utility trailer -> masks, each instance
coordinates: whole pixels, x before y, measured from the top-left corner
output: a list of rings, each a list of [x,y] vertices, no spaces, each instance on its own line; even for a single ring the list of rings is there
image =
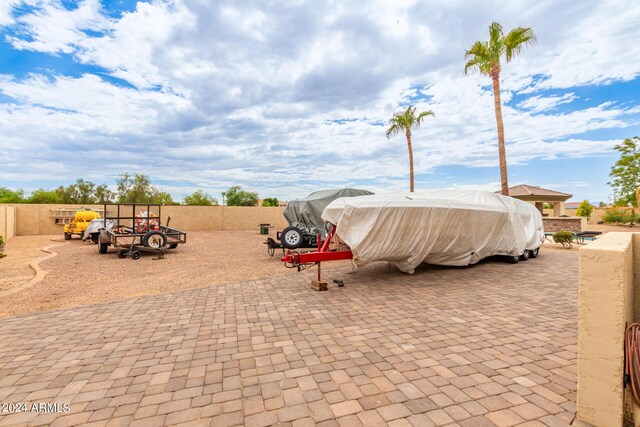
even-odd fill
[[[166,250],[176,248],[181,244],[186,243],[186,233],[182,231],[168,227],[171,219],[169,216],[166,226],[161,224],[161,214],[162,204],[116,204],[110,205],[110,212],[115,212],[115,216],[105,216],[103,224],[109,224],[109,227],[99,229],[98,244],[99,253],[104,254],[108,252],[109,246],[119,249],[117,257],[124,258],[128,256],[135,260],[141,258],[141,252],[150,252],[157,253],[162,259]],[[146,209],[137,214],[137,209]],[[107,204],[105,204],[105,212],[107,212]]]

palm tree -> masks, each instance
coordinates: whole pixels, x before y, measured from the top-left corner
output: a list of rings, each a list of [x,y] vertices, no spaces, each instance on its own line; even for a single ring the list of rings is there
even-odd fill
[[[508,189],[507,166],[504,139],[504,128],[501,108],[500,87],[500,74],[501,68],[500,59],[504,53],[507,62],[511,62],[512,58],[520,53],[524,46],[535,43],[536,37],[531,28],[519,27],[515,28],[505,35],[502,26],[496,22],[492,22],[489,28],[490,41],[476,41],[466,53],[465,58],[469,60],[465,65],[465,75],[471,69],[477,68],[481,74],[490,76],[493,82],[494,104],[497,124],[499,159],[501,179],[501,191],[503,195],[508,195]]]
[[[407,141],[409,154],[410,172],[410,192],[414,192],[414,173],[413,156],[411,138],[411,130],[420,126],[424,117],[429,116],[433,116],[434,114],[431,110],[422,112],[417,117],[415,114],[416,107],[408,106],[406,110],[402,112],[394,113],[394,116],[390,120],[390,127],[386,130],[386,135],[388,139],[392,136],[404,131]]]

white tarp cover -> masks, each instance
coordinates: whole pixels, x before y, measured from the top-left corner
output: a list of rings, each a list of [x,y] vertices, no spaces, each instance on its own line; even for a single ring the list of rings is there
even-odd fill
[[[531,250],[540,247],[544,238],[544,233],[541,214],[533,205],[513,198],[482,191],[442,191],[420,193],[385,194],[337,199],[325,208],[322,218],[337,226],[336,234],[351,248],[354,260],[358,266],[374,261],[390,261],[404,272],[413,273],[415,268],[423,262],[451,266],[464,266],[475,263],[486,257],[494,255],[521,255],[525,249]]]

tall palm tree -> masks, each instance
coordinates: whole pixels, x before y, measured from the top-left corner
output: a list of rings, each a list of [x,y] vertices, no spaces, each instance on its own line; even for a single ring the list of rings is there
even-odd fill
[[[508,34],[504,34],[502,26],[496,22],[492,22],[489,28],[490,41],[476,41],[466,53],[465,58],[469,60],[465,65],[465,75],[471,69],[478,69],[481,74],[490,76],[493,83],[494,104],[497,124],[499,159],[501,179],[501,191],[503,195],[508,195],[508,189],[507,166],[504,139],[504,128],[501,108],[500,85],[501,57],[505,54],[506,62],[510,61],[521,52],[524,46],[535,43],[536,37],[531,28],[519,27],[512,29]]]
[[[406,110],[402,112],[394,113],[394,116],[390,120],[390,127],[386,130],[386,135],[388,139],[392,136],[404,131],[407,141],[409,154],[410,172],[410,192],[414,192],[414,171],[413,156],[411,138],[411,130],[420,127],[423,119],[428,116],[433,116],[434,114],[431,110],[423,112],[416,116],[415,113],[416,107],[408,106]]]

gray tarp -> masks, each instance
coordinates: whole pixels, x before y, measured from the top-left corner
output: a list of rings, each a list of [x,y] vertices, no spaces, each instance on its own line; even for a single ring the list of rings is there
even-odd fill
[[[101,218],[93,219],[87,227],[83,235],[83,240],[89,239],[91,234],[99,232],[100,229],[105,228],[111,230],[115,224],[115,220],[106,220],[106,228],[105,225],[105,219]]]
[[[338,198],[343,197],[350,197],[375,194],[369,191],[349,188],[340,189],[322,190],[314,192],[304,198],[292,200],[287,205],[284,211],[284,216],[290,224],[301,223],[324,230],[324,221],[321,216],[326,206]]]

